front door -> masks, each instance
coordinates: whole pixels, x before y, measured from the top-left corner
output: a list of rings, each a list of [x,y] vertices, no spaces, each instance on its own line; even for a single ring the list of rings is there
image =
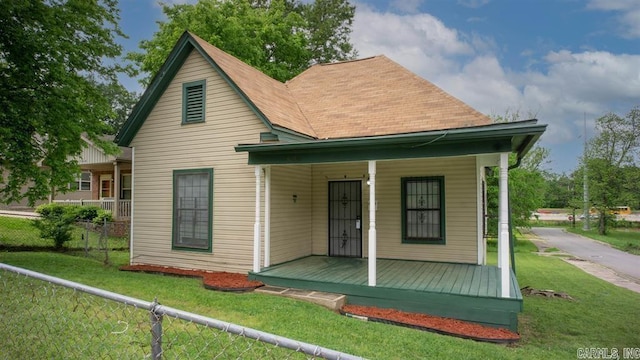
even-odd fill
[[[352,257],[362,257],[362,221],[361,217],[362,205],[361,181],[330,181],[329,186],[329,256]]]

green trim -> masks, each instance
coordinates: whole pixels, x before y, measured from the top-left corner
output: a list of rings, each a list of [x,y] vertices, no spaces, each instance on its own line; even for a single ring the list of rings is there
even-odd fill
[[[424,177],[405,177],[401,178],[401,237],[403,244],[435,244],[442,245],[446,244],[446,230],[445,185],[445,180],[444,176],[428,176]],[[406,215],[407,211],[406,196],[406,184],[411,181],[437,181],[439,185],[440,233],[440,238],[416,238],[408,239],[406,233],[407,220]]]
[[[260,141],[261,143],[268,142],[274,142],[279,140],[279,138],[277,134],[270,132],[264,132],[260,133]]]
[[[200,168],[198,169],[189,169],[173,170],[172,199],[172,250],[179,250],[212,253],[213,216],[213,196],[214,170],[211,168]],[[203,173],[207,173],[209,177],[208,192],[209,190],[208,203],[208,225],[207,223],[208,231],[208,244],[206,248],[190,247],[176,244],[177,236],[176,238],[177,225],[176,212],[177,208],[176,203],[176,191],[177,177],[181,175],[190,174],[201,174]]]
[[[182,86],[182,125],[188,124],[205,122],[206,116],[206,80],[201,80],[185,83]],[[201,102],[198,110],[199,114],[196,118],[191,118],[191,113],[190,108],[193,102]],[[190,91],[197,91],[199,90],[201,94],[191,94]]]
[[[302,141],[312,139],[309,135],[298,133],[292,130],[272,125],[267,118],[248,97],[235,83],[215,62],[186,30],[179,39],[159,71],[157,72],[138,102],[133,108],[129,117],[116,136],[114,141],[120,146],[129,146],[144,122],[185,61],[190,54],[195,48],[214,69],[232,88],[266,126],[270,131],[275,130],[288,134],[292,138]]]
[[[299,164],[373,160],[381,160],[455,156],[509,152],[518,152],[521,156],[539,138],[546,129],[546,125],[537,125],[537,119],[520,122],[493,124],[484,126],[406,134],[400,134],[355,138],[346,138],[325,140],[303,141],[291,143],[256,144],[242,144],[235,147],[236,152],[249,152],[249,165],[270,164]]]

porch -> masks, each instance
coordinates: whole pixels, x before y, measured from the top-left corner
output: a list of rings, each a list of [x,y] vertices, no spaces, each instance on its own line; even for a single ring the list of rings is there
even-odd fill
[[[510,271],[509,297],[501,297],[500,270],[497,266],[416,261],[377,259],[377,286],[368,286],[368,260],[363,258],[347,258],[316,256],[310,256],[265,268],[258,272],[250,272],[249,278],[258,280],[268,285],[306,289],[345,294],[349,304],[376,306],[454,318],[517,331],[517,315],[522,309],[522,296],[515,275]]]

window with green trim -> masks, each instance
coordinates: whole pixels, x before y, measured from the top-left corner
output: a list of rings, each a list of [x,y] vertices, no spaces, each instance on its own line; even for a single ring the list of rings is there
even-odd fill
[[[175,170],[173,174],[173,229],[172,244],[174,249],[205,251],[211,252],[212,246],[212,218],[213,196],[213,169],[193,169],[189,170]]]
[[[205,122],[205,102],[206,98],[205,93],[205,89],[206,83],[204,79],[199,81],[191,82],[183,84],[183,113],[182,124]]]
[[[402,178],[402,242],[407,243],[445,244],[444,193],[444,177],[439,176],[437,177],[422,177]]]

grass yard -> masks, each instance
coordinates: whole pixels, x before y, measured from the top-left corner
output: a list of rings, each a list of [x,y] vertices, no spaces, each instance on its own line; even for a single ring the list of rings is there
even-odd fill
[[[588,231],[585,231],[577,227],[575,228],[567,228],[567,231],[607,243],[620,250],[636,255],[640,255],[640,229],[607,229],[608,234],[603,236],[598,234],[597,227]]]
[[[36,227],[32,225],[33,220],[27,219],[0,216],[0,250],[2,247],[9,248],[24,247],[34,249],[47,249],[53,247],[53,240],[44,239],[40,238],[39,231]],[[86,231],[86,228],[75,226],[72,235],[72,239],[63,246],[68,249],[81,249],[85,247],[85,239],[88,233],[88,247],[97,248],[99,243],[100,234],[94,231]],[[107,237],[107,243],[109,248],[114,248],[119,249],[128,248],[128,237]]]
[[[112,252],[113,266],[104,266],[100,261],[60,253],[28,252],[0,253],[0,262],[7,263],[150,301],[155,297],[163,304],[245,326],[373,359],[464,358],[516,359],[527,358],[575,358],[577,349],[587,347],[640,347],[640,294],[620,288],[593,277],[554,257],[543,257],[520,250],[517,254],[519,285],[566,292],[577,300],[570,300],[526,297],[520,320],[521,341],[517,345],[507,346],[481,343],[383,324],[363,322],[336,314],[319,306],[299,301],[256,293],[238,294],[216,292],[203,289],[200,280],[118,271],[116,267],[127,263],[127,252]],[[521,241],[521,249],[530,247],[526,241]],[[495,259],[495,253],[489,253],[490,258]]]

